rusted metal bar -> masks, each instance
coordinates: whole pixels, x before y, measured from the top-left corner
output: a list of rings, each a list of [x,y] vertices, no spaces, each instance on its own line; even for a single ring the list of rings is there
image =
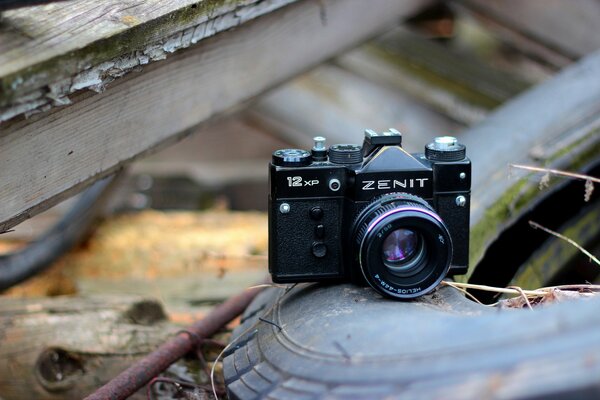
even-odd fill
[[[158,349],[137,362],[114,378],[84,400],[109,400],[124,399],[133,394],[169,366],[194,348],[200,340],[210,337],[230,321],[243,312],[243,311],[262,288],[250,288],[219,305],[205,317],[179,333],[173,338],[161,345]]]

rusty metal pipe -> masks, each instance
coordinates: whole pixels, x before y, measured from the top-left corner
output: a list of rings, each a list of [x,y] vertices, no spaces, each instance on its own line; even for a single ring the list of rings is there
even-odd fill
[[[242,313],[256,295],[260,292],[261,288],[250,288],[217,306],[204,318],[198,321],[163,344],[155,351],[149,354],[128,368],[89,396],[84,400],[114,400],[127,398],[145,385],[152,379],[190,351],[198,344],[198,340],[210,337],[229,322]]]

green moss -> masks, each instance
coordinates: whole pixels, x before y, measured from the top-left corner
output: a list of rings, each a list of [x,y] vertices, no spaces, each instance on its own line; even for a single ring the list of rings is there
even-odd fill
[[[550,163],[562,157],[567,155],[575,149],[587,141],[591,138],[597,135],[600,135],[600,128],[597,128],[577,140],[571,144],[559,150],[554,154],[549,157],[546,161],[546,163]]]
[[[522,198],[521,194],[530,184],[527,179],[523,178],[518,181],[505,192],[496,202],[496,203],[487,209],[479,223],[472,227],[470,233],[470,250],[469,255],[470,265],[469,272],[464,276],[459,279],[466,282],[472,273],[473,267],[481,258],[486,247],[493,239],[495,234],[499,231],[499,227],[506,223],[516,209],[514,205],[516,199]],[[530,190],[526,190],[530,196]]]
[[[594,129],[590,134],[585,136],[581,141],[568,147],[569,152],[575,148],[577,148],[580,143],[588,140],[589,138],[596,137],[594,143],[590,144],[590,147],[586,149],[580,154],[572,157],[569,164],[569,170],[576,171],[582,168],[593,160],[598,159],[600,152],[600,129]],[[562,156],[568,156],[568,152],[561,151],[558,153],[562,153]],[[552,159],[556,159],[556,157],[552,157]]]
[[[375,44],[365,46],[366,51],[376,58],[383,59],[388,63],[401,70],[403,74],[413,77],[424,82],[432,87],[451,93],[461,100],[476,107],[486,109],[492,109],[529,87],[530,84],[502,71],[492,68],[471,54],[464,54],[435,42],[407,32],[379,39]]]
[[[449,80],[427,69],[422,66],[400,56],[372,45],[367,45],[366,48],[369,53],[373,54],[374,57],[378,57],[385,60],[403,71],[403,73],[417,78],[426,82],[433,87],[440,88],[448,92],[452,93],[457,97],[468,103],[487,109],[493,109],[502,103],[500,101],[481,95],[481,93],[473,91],[458,82]]]
[[[172,32],[183,26],[189,25],[203,16],[213,14],[215,10],[227,4],[239,4],[242,0],[203,0],[194,5],[179,9],[155,19],[129,28],[122,32],[109,37],[100,39],[87,45],[83,48],[62,54],[12,74],[2,77],[0,81],[0,106],[9,104],[17,98],[49,83],[55,82],[72,76],[82,70],[81,65],[96,65],[136,51],[142,50],[150,44],[166,38],[165,32]]]

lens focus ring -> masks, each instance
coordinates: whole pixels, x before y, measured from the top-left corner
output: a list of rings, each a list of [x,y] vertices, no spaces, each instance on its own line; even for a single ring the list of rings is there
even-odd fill
[[[407,206],[422,207],[432,212],[433,210],[426,201],[416,196],[404,193],[391,193],[376,198],[360,212],[355,221],[353,226],[358,227],[358,231],[355,237],[355,243],[359,246],[367,232],[369,222],[388,211],[393,210],[398,207],[398,202],[402,202],[402,204]]]

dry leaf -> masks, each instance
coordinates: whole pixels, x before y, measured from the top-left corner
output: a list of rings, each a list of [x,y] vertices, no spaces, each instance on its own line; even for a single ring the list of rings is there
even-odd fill
[[[600,293],[591,291],[565,290],[555,288],[540,296],[534,297],[530,297],[529,301],[532,307],[561,302],[568,300],[590,298],[599,295]],[[527,306],[522,296],[510,298],[499,301],[498,306],[501,308],[526,308]]]
[[[589,179],[585,181],[585,186],[584,201],[588,203],[591,198],[594,188],[593,182]]]
[[[548,172],[546,172],[542,177],[540,180],[539,185],[539,189],[541,190],[545,188],[549,187],[550,179],[550,173]]]

